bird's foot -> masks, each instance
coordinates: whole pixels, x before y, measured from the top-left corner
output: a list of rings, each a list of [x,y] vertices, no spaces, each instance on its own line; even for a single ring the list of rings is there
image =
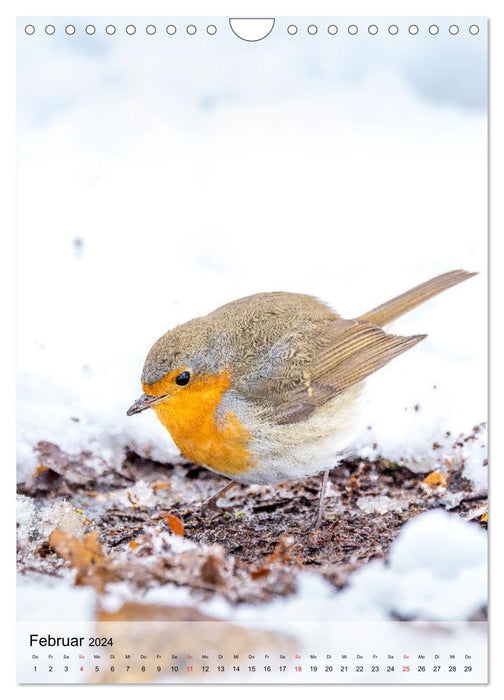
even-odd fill
[[[324,512],[324,502],[329,472],[327,469],[323,474],[319,497],[317,506],[317,510],[314,517],[309,529],[314,530],[319,530],[321,526],[323,520]]]
[[[228,491],[232,488],[237,485],[237,482],[231,481],[222,488],[218,490],[215,494],[206,500],[202,502],[201,507],[201,515],[207,515],[212,512],[223,510],[226,510],[226,508],[220,507],[217,503],[220,498]]]

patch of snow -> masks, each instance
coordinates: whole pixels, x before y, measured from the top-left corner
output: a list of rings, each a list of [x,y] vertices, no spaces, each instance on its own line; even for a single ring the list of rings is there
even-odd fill
[[[398,538],[392,545],[389,560],[391,569],[397,573],[411,573],[423,569],[428,570],[434,577],[445,578],[456,578],[463,569],[486,565],[487,545],[487,533],[478,525],[466,525],[460,517],[446,514],[443,510],[434,510],[415,517],[405,524]]]
[[[133,601],[148,604],[153,604],[179,606],[192,606],[202,609],[206,606],[198,602],[187,588],[173,584],[167,584],[154,588],[149,589],[140,593],[136,591],[132,591],[131,587],[126,583],[112,583],[107,586],[106,592],[100,599],[100,603],[105,610],[110,613],[117,612],[123,604]]]
[[[341,593],[341,602],[349,608],[358,607],[365,601],[369,607],[367,614],[389,615],[394,613],[406,618],[416,618],[424,620],[466,620],[487,603],[487,533],[477,525],[468,523],[455,515],[449,515],[440,510],[434,510],[420,515],[410,520],[402,529],[399,536],[392,546],[388,562],[374,561],[353,574],[348,587]]]
[[[71,504],[64,500],[59,500],[52,504],[38,509],[35,500],[23,495],[17,495],[17,536],[20,544],[28,546],[32,539],[38,545],[41,540],[41,535],[47,538],[52,531],[58,528],[78,537],[84,533],[88,526],[88,522],[85,516],[77,511]]]
[[[473,484],[475,489],[485,489],[488,485],[488,474],[487,459],[488,455],[487,444],[488,437],[487,432],[487,425],[483,424],[480,428],[473,441],[469,444],[465,443],[462,449],[462,457],[464,461],[464,474]]]
[[[163,550],[169,549],[172,553],[177,554],[193,550],[198,549],[198,545],[194,542],[186,538],[170,533],[166,527],[163,526],[158,528],[151,528],[150,531],[152,534],[152,543],[154,554],[162,554]]]
[[[80,537],[85,532],[88,527],[88,522],[84,515],[80,513],[69,503],[63,500],[59,500],[52,504],[41,509],[37,518],[37,523],[39,531],[47,537],[54,529],[60,529],[76,537]]]
[[[33,499],[23,495],[18,495],[16,501],[17,540],[19,545],[24,546],[28,545],[31,537],[36,510],[35,503]]]
[[[366,513],[373,513],[384,514],[390,511],[404,510],[408,508],[408,502],[398,499],[391,498],[387,496],[362,496],[357,499],[357,505],[359,509]]]
[[[97,596],[95,590],[87,586],[74,587],[75,573],[69,570],[64,572],[56,579],[52,576],[37,575],[29,579],[19,574],[17,582],[17,620],[30,622],[43,621],[75,621],[88,622],[90,634],[94,626],[94,622]]]
[[[133,505],[138,506],[145,506],[147,507],[156,505],[158,499],[152,488],[147,482],[141,479],[130,487],[114,492],[115,499],[124,506],[129,506]]]

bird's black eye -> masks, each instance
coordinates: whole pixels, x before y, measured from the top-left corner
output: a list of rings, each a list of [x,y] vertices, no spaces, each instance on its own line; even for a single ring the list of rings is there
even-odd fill
[[[190,377],[191,376],[189,371],[185,371],[183,372],[177,376],[175,380],[176,384],[180,386],[184,386],[188,384]]]

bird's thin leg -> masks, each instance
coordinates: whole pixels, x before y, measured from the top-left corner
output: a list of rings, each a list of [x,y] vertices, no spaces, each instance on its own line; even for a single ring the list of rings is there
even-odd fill
[[[324,510],[324,499],[328,481],[329,469],[323,472],[322,480],[319,497],[315,519],[314,520],[313,529],[318,529],[321,523]]]
[[[218,510],[217,502],[219,498],[232,488],[238,485],[238,482],[234,481],[230,481],[230,482],[220,489],[214,494],[209,498],[202,503],[201,508],[201,512],[203,513],[214,510]]]

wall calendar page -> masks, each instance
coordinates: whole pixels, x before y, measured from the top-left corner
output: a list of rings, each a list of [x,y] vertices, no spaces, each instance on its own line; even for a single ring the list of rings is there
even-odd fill
[[[17,677],[20,684],[433,684],[487,683],[487,41],[486,17],[211,16],[23,16],[17,18],[17,231],[18,265]]]

